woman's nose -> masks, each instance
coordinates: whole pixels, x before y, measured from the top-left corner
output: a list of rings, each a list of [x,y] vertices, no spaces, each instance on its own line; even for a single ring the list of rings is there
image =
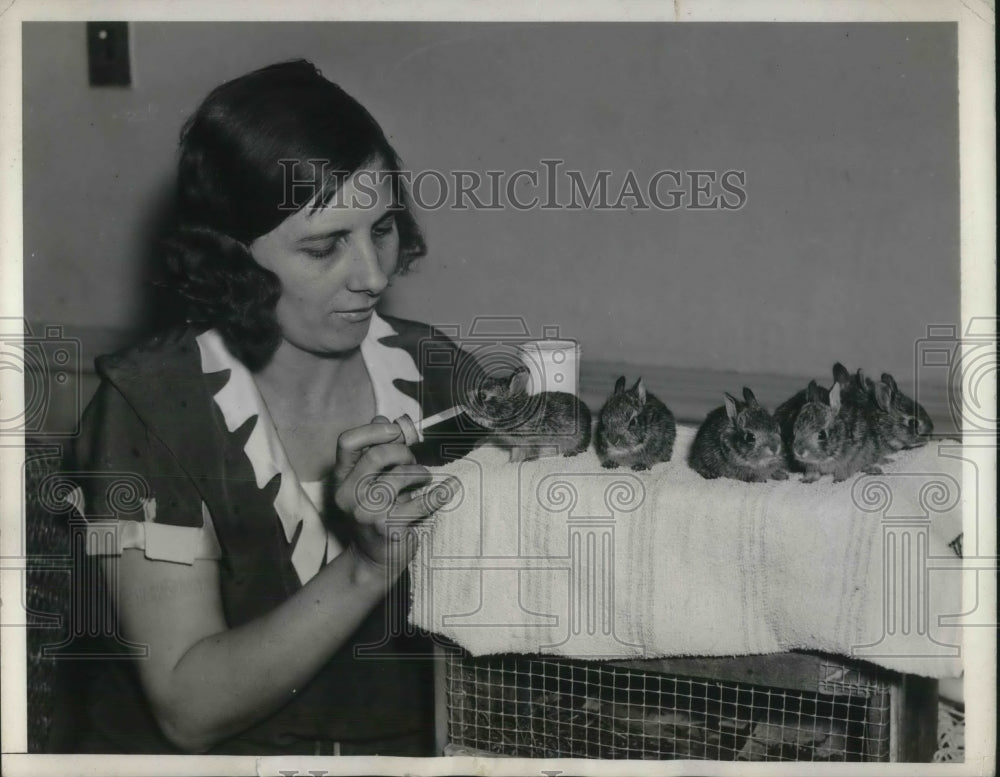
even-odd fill
[[[379,252],[370,237],[360,237],[356,243],[356,250],[354,258],[354,291],[363,291],[373,294],[380,294],[388,284],[388,277],[382,267],[380,261]]]

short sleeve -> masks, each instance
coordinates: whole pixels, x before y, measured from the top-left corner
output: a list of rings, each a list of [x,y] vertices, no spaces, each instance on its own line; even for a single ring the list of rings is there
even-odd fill
[[[90,555],[117,555],[127,548],[143,549],[147,558],[190,564],[199,558],[219,559],[221,551],[209,511],[193,482],[183,469],[176,453],[169,450],[152,429],[146,426],[116,387],[104,380],[81,419],[81,430],[66,477],[70,481],[69,500],[88,524],[86,551]]]

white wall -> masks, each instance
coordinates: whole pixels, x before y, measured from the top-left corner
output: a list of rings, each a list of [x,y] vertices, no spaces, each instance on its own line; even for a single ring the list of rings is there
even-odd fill
[[[411,170],[540,169],[540,159],[559,158],[588,175],[605,167],[619,183],[630,169],[643,181],[658,170],[746,170],[748,202],[739,212],[437,211],[420,214],[432,251],[417,273],[394,285],[386,310],[410,318],[467,325],[476,315],[524,315],[533,327],[551,323],[582,342],[585,358],[669,366],[793,375],[827,375],[832,360],[913,376],[913,345],[929,324],[957,322],[959,312],[956,33],[954,25],[610,25],[312,24],[132,24],[134,86],[126,90],[87,87],[84,24],[28,24],[24,30],[25,234],[25,308],[32,321],[128,329],[139,315],[144,226],[169,183],[180,125],[212,86],[265,63],[293,57],[309,57],[372,111]]]

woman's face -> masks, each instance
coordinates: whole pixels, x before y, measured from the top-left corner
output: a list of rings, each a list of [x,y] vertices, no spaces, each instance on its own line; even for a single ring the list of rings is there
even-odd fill
[[[249,246],[252,256],[260,265],[276,274],[282,283],[282,293],[277,305],[276,314],[285,342],[308,352],[322,354],[342,352],[358,347],[366,336],[373,310],[397,265],[399,257],[399,241],[389,177],[374,171],[363,171],[344,182],[329,204],[315,209],[308,205],[293,213],[273,230],[253,241]]]

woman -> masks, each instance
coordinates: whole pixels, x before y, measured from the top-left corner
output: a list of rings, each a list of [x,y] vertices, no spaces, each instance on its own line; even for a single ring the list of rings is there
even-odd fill
[[[421,520],[451,496],[452,483],[431,484],[425,465],[439,463],[475,442],[459,423],[409,450],[389,418],[426,415],[453,406],[452,381],[463,362],[457,349],[427,326],[379,316],[375,309],[389,282],[426,250],[398,174],[400,160],[365,109],[303,60],[274,65],[226,83],[211,93],[182,131],[177,225],[166,245],[171,286],[185,303],[186,325],[121,354],[97,360],[102,384],[86,412],[76,455],[76,507],[91,522],[117,518],[115,539],[89,551],[102,567],[117,618],[113,651],[121,660],[90,661],[76,749],[89,752],[306,754],[355,753],[432,756],[430,660],[405,660],[422,641],[405,630],[405,567],[414,550],[411,531],[390,530]],[[429,342],[448,369],[418,367]],[[133,504],[121,505],[119,485],[136,485]]]

